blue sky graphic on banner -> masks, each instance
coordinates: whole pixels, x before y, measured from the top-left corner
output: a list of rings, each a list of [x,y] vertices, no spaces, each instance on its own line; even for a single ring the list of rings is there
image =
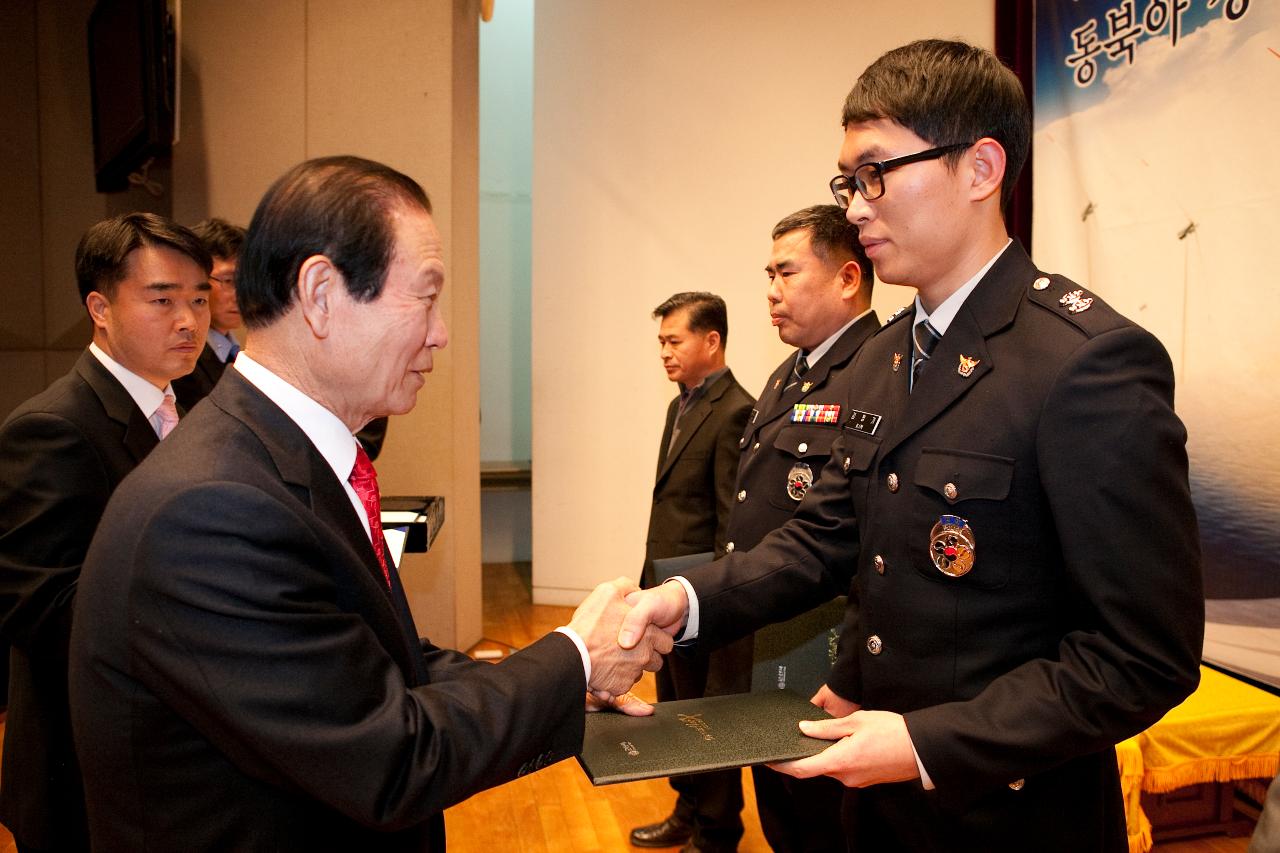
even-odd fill
[[[1071,276],[1161,338],[1173,360],[1178,382],[1177,407],[1188,428],[1192,486],[1200,522],[1207,597],[1206,658],[1280,685],[1280,413],[1280,299],[1280,37],[1280,2],[1269,0],[1036,0],[1035,257],[1040,267]]]

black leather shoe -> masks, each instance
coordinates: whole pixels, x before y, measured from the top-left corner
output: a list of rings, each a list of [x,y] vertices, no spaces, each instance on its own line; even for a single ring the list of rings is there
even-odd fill
[[[635,828],[630,832],[630,842],[633,846],[642,847],[669,847],[682,844],[692,838],[693,828],[688,824],[673,815],[663,821]]]

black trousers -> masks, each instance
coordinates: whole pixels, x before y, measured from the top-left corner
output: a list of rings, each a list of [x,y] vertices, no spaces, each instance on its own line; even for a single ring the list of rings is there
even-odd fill
[[[735,769],[670,777],[669,782],[678,795],[674,815],[694,828],[693,841],[699,848],[717,853],[736,850],[743,833],[741,813],[744,804],[740,770]],[[685,652],[679,651],[666,656],[663,667],[656,675],[658,701],[667,701],[744,692],[750,687],[752,639],[748,637],[709,653],[701,651]]]
[[[757,765],[752,770],[758,812],[766,840],[775,853],[842,853],[847,850],[846,831],[842,821],[842,805],[846,789],[838,780],[825,776],[808,779],[799,779]]]

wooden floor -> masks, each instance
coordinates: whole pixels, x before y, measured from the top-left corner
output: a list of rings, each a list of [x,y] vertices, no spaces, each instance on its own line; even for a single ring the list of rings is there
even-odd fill
[[[520,853],[587,853],[593,851],[637,851],[626,842],[630,827],[663,819],[670,810],[674,796],[665,781],[642,782],[593,788],[574,761],[564,761],[547,769],[483,793],[446,812],[450,853],[487,853],[498,850]],[[476,649],[503,650],[519,648],[569,620],[571,608],[531,605],[528,564],[495,564],[484,566],[485,638]],[[1248,839],[1213,836],[1156,845],[1155,853],[1246,853]],[[744,773],[746,833],[739,849],[745,853],[762,853],[769,850],[759,827],[749,773]],[[0,826],[0,853],[17,853],[11,835]],[[653,699],[653,676],[646,676],[635,692],[647,699]],[[3,730],[3,717],[0,713],[0,734]]]

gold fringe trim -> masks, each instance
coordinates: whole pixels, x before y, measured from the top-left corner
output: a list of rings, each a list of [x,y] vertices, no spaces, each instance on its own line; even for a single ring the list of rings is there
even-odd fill
[[[1151,832],[1151,826],[1145,815],[1141,815],[1141,825],[1136,832],[1130,831],[1128,838],[1128,845],[1129,853],[1147,853],[1153,848],[1153,840]]]
[[[1222,757],[1207,757],[1168,767],[1156,768],[1146,768],[1141,787],[1145,793],[1163,793],[1187,786],[1212,782],[1228,782],[1254,778],[1272,778],[1280,771],[1280,754],[1264,754]]]

